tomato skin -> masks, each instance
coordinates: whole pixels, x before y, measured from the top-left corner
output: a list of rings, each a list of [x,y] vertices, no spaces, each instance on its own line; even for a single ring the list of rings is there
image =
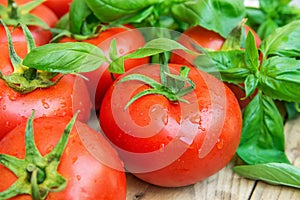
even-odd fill
[[[55,14],[51,9],[44,5],[39,5],[29,13],[36,16],[46,23],[49,27],[53,28],[58,21],[58,17]],[[32,34],[37,46],[40,46],[49,43],[52,37],[52,36],[51,32],[47,30],[43,30],[43,28],[36,26],[30,26],[28,27]],[[26,41],[26,40],[21,27],[16,28],[12,26],[9,26],[10,32],[11,32],[13,41]],[[0,25],[0,43],[7,42],[7,39],[5,30],[2,25],[1,27]],[[30,2],[30,0],[16,0],[17,5],[21,5],[25,3]],[[7,1],[1,0],[0,0],[0,4],[5,5],[7,5]]]
[[[32,109],[36,109],[36,117],[49,116],[73,116],[74,111],[79,110],[81,111],[78,117],[81,121],[86,122],[89,118],[92,105],[89,96],[88,90],[84,80],[73,75],[65,75],[56,85],[45,89],[39,89],[27,94],[21,94],[8,87],[3,80],[0,80],[0,125],[1,129],[0,136],[0,140],[10,131],[22,122],[26,120],[31,115]],[[0,53],[3,57],[0,61],[0,69],[4,75],[8,75],[13,72],[13,68],[10,62],[8,52],[8,44],[2,43],[0,46]],[[18,55],[23,58],[27,52],[27,44],[24,42],[16,42],[14,45]]]
[[[184,99],[188,100],[190,104],[180,103],[172,103],[164,97],[160,95],[150,95],[144,96],[137,100],[126,110],[123,109],[129,99],[138,92],[148,87],[139,81],[133,81],[118,83],[114,84],[108,91],[104,98],[100,111],[100,124],[103,131],[106,136],[115,147],[124,163],[127,170],[141,179],[153,184],[166,187],[178,187],[193,184],[202,180],[214,174],[224,167],[231,159],[234,155],[239,143],[240,139],[242,124],[242,117],[238,102],[231,90],[223,83],[207,73],[199,71],[192,67],[189,76],[196,86],[195,91],[185,96]],[[158,80],[159,76],[159,66],[150,66],[141,67],[128,71],[125,75],[131,73],[140,73]],[[178,72],[181,65],[170,64],[171,69]]]
[[[70,8],[70,4],[72,3],[72,0],[46,0],[43,4],[50,8],[59,18],[61,17],[68,12],[69,12]]]
[[[213,31],[208,30],[200,26],[195,26],[188,29],[178,38],[178,42],[182,44],[189,49],[196,51],[195,47],[191,44],[191,40],[198,45],[203,48],[207,48],[211,50],[216,51],[221,50],[223,44],[224,44],[225,40],[222,36],[217,33]],[[171,55],[170,62],[173,63],[184,64],[189,65],[193,65],[194,60],[195,56],[186,53],[182,51],[175,51]],[[230,88],[235,94],[239,102],[241,108],[245,108],[249,103],[252,97],[244,99],[245,93],[242,89],[237,86],[229,83],[227,84]],[[261,43],[260,39],[256,32],[249,26],[245,25],[245,32],[247,35],[250,30],[254,36],[256,42],[256,46],[259,47]]]
[[[123,169],[123,165],[116,152],[102,136],[85,124],[77,121],[69,137],[69,140],[58,168],[58,172],[67,179],[67,187],[62,192],[50,192],[46,200],[74,200],[113,199],[122,200],[126,198],[126,178]],[[66,125],[70,119],[69,117],[54,117],[52,118],[38,118],[34,120],[34,135],[36,144],[41,154],[44,155],[50,152],[54,147],[60,138]],[[0,153],[3,153],[15,156],[19,158],[25,158],[24,132],[26,123],[23,123],[8,134],[5,137],[0,143]],[[15,175],[4,166],[0,164],[0,191],[2,191],[10,186],[16,179]],[[94,144],[97,145],[97,151],[101,157],[95,158],[86,147],[89,141],[85,144],[82,139],[88,140],[93,139]],[[11,199],[29,200],[32,198],[28,195],[20,195]]]
[[[129,28],[114,27],[106,30],[100,33],[97,37],[81,41],[86,42],[97,46],[103,51],[107,58],[109,58],[109,53],[111,41],[116,38],[118,56],[123,56],[141,47],[145,44],[145,40],[139,31],[135,29],[128,25],[125,25]],[[83,73],[84,76],[88,78],[87,84],[91,95],[91,99],[94,100],[94,105],[96,110],[99,110],[102,100],[106,92],[113,82],[110,72],[108,70],[108,63],[103,63],[98,69],[87,73]],[[129,59],[125,60],[124,66],[126,71],[136,66],[144,64],[149,63],[149,58],[142,58],[140,59]],[[72,42],[76,41],[74,38],[65,37],[60,40],[60,42]],[[114,74],[114,77],[117,78],[120,74]]]

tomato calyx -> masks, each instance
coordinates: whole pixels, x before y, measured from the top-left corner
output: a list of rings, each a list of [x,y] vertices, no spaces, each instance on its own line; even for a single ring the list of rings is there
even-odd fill
[[[33,9],[42,4],[45,0],[38,0],[32,1],[22,5],[17,5],[14,0],[9,0],[8,2],[8,6],[6,7],[7,6],[0,5],[0,15],[1,19],[5,22],[5,24],[12,26],[16,26],[20,23],[28,25],[37,26],[39,26],[45,29],[49,28],[47,24],[42,20],[36,16],[35,16],[29,13],[33,10]]]
[[[74,116],[67,125],[60,139],[52,151],[43,157],[40,153],[34,141],[34,133],[33,126],[34,110],[27,123],[25,133],[25,144],[26,154],[24,159],[19,159],[15,157],[5,154],[0,154],[0,163],[12,171],[19,179],[6,190],[0,193],[0,199],[6,199],[22,194],[27,194],[31,195],[34,200],[38,200],[45,199],[49,192],[57,192],[63,190],[66,186],[66,179],[61,175],[57,171],[58,166],[62,155],[68,142],[69,135],[77,117],[78,111]]]
[[[46,88],[55,85],[63,77],[61,76],[54,81],[51,80],[58,74],[44,71],[37,70],[23,65],[22,60],[17,54],[13,46],[12,38],[10,33],[5,23],[1,19],[0,22],[5,28],[8,40],[9,55],[14,71],[9,75],[5,76],[0,72],[0,79],[4,80],[7,85],[14,90],[22,94],[25,94],[33,91],[38,88]],[[28,48],[28,52],[29,52],[36,47],[34,40],[27,26],[21,24],[24,34],[27,40]]]
[[[180,69],[180,74],[178,75],[170,73],[170,71],[167,63],[163,61],[160,65],[160,79],[161,83],[160,83],[153,79],[147,76],[140,74],[130,74],[122,78],[117,82],[122,82],[134,80],[140,81],[145,83],[151,87],[140,92],[130,99],[130,101],[124,106],[125,111],[133,102],[142,97],[146,95],[152,94],[156,94],[165,96],[169,101],[174,102],[180,101],[178,102],[190,103],[181,97],[193,91],[196,87],[192,80],[189,79],[188,76],[190,68],[186,66],[182,66]]]

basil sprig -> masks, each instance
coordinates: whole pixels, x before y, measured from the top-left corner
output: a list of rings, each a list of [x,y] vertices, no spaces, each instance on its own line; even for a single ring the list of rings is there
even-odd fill
[[[203,67],[203,64],[207,63],[207,59],[197,58],[196,63],[199,68],[210,73],[220,73],[221,78],[225,81],[237,84],[242,87],[240,83],[244,83],[244,88],[246,93],[245,97],[248,97],[256,91],[258,92],[245,109],[243,113],[243,126],[241,139],[237,154],[247,165],[235,167],[234,170],[238,173],[249,178],[260,180],[275,184],[279,184],[296,187],[299,187],[299,182],[295,181],[300,179],[300,170],[291,165],[285,153],[284,121],[274,101],[295,102],[300,102],[300,95],[299,91],[300,85],[300,62],[299,57],[300,45],[300,19],[277,29],[269,36],[263,40],[259,50],[256,48],[252,33],[248,33],[245,49],[213,52],[207,52],[210,57],[209,65],[214,67]],[[268,173],[263,173],[259,170],[268,171]],[[260,59],[258,52],[262,55]]]

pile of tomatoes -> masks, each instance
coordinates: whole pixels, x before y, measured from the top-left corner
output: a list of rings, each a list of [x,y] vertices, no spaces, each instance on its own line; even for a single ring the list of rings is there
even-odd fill
[[[239,102],[239,98],[245,95],[241,91],[233,92],[230,87],[211,75],[193,67],[186,53],[173,53],[167,66],[168,70],[162,73],[162,64],[151,64],[151,57],[125,60],[125,73],[121,75],[109,73],[109,63],[102,64],[98,69],[77,75],[73,74],[55,74],[50,80],[59,82],[47,88],[40,88],[24,93],[12,89],[2,77],[0,84],[0,199],[31,199],[30,195],[34,196],[36,185],[41,196],[47,193],[47,199],[126,199],[126,173],[131,173],[143,180],[152,184],[168,187],[179,187],[196,183],[214,174],[224,167],[233,157],[239,144],[242,128],[242,116],[241,107],[244,102]],[[111,44],[114,39],[117,44],[115,51],[120,56],[130,53],[142,47],[147,42],[139,30],[130,25],[116,27],[109,27],[94,37],[82,41],[99,47],[107,57],[111,56]],[[0,71],[2,76],[10,76],[28,53],[28,41],[25,40],[24,28],[7,25],[12,35],[13,53],[4,26],[0,26]],[[56,171],[66,180],[66,186],[57,191],[48,184],[51,172],[40,166],[32,154],[38,154],[42,157],[53,151],[65,131],[67,125],[77,111],[80,111],[73,127],[69,134],[69,139],[60,158]],[[54,28],[59,19],[69,11],[72,0],[47,0],[30,11],[31,14],[41,19],[50,28]],[[187,29],[183,34],[205,48],[218,50],[226,40],[219,35],[198,26]],[[29,24],[29,29],[37,46],[42,46],[51,42],[52,36],[51,30]],[[101,129],[97,130],[89,126],[90,116],[94,113],[98,116]],[[136,74],[142,75],[154,85],[138,80],[122,81],[125,77]],[[23,170],[11,166],[23,159],[27,164]],[[59,43],[76,42],[76,38],[62,37]],[[37,179],[32,178],[35,171],[29,170],[32,165],[38,168]],[[28,0],[15,0],[18,6],[32,1]],[[25,139],[30,132],[34,133],[34,141]],[[29,120],[34,111],[33,127],[31,130]],[[36,148],[28,148],[27,142],[35,142]],[[21,193],[13,192],[20,187],[26,187]],[[129,104],[134,95],[143,94]],[[186,87],[194,88],[189,93],[184,93]],[[7,0],[1,0],[0,4],[7,7]],[[1,155],[10,155],[18,159],[12,159]],[[175,96],[175,100],[168,96],[169,92]],[[31,66],[22,66],[25,71]],[[31,77],[32,82],[37,77]],[[179,38],[178,42],[185,43]]]

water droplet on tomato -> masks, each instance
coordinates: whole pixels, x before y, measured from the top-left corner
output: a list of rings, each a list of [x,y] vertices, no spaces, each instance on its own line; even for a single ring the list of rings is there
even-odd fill
[[[193,142],[193,138],[183,136],[182,135],[179,139],[183,142],[188,145],[191,145]]]
[[[162,118],[162,122],[166,125],[168,124],[168,115],[167,114],[163,114]]]
[[[165,146],[165,144],[161,144],[160,151],[160,152],[164,152]]]
[[[76,157],[73,157],[72,160],[72,164],[74,164],[78,159],[77,155]]]
[[[125,50],[123,49],[119,49],[119,54],[123,55],[125,52]]]
[[[9,100],[13,101],[17,100],[18,94],[13,92],[12,94],[11,92],[8,96]]]
[[[60,107],[63,108],[67,107],[67,105],[65,101],[61,101],[60,103]]]
[[[206,127],[205,129],[201,124],[198,126],[198,129],[204,132],[206,131]]]
[[[5,123],[5,128],[9,128],[10,124],[9,120],[8,122],[7,120]]]
[[[43,99],[41,101],[43,106],[45,109],[49,109],[50,107],[50,105],[45,101],[47,100]]]
[[[200,115],[201,114],[196,113],[198,114],[191,115],[189,118],[190,122],[194,124],[199,124],[201,120]]]
[[[224,144],[224,140],[219,138],[217,142],[217,147],[219,150],[223,148]]]

